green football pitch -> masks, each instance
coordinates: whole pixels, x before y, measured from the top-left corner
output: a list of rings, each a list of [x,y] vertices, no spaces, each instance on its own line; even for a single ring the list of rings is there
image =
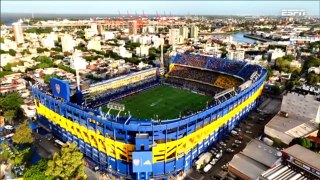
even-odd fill
[[[157,117],[162,120],[177,118],[181,115],[183,116],[189,112],[193,112],[198,111],[203,109],[207,106],[207,102],[212,102],[213,98],[209,96],[200,95],[189,91],[164,85],[162,85],[151,89],[131,96],[126,97],[116,102],[125,105],[125,110],[119,115],[128,115],[129,110],[133,118],[142,119],[157,119]],[[119,112],[111,109],[110,114],[116,114]],[[108,110],[104,105],[103,109],[106,113]]]

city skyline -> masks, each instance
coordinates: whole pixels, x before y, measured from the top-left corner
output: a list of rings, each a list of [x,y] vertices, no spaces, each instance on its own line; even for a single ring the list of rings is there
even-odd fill
[[[200,1],[196,2],[192,1],[175,1],[171,2],[165,1],[157,1],[153,2],[141,1],[96,1],[92,2],[86,1],[13,1],[1,1],[1,13],[22,13],[55,14],[114,14],[128,15],[143,14],[157,14],[162,15],[166,14],[179,15],[233,15],[243,16],[250,15],[256,16],[262,15],[271,15],[275,16],[280,15],[283,9],[302,9],[306,10],[306,15],[315,16],[319,16],[320,1],[294,1],[289,3],[289,1],[255,1],[254,4],[250,1]]]

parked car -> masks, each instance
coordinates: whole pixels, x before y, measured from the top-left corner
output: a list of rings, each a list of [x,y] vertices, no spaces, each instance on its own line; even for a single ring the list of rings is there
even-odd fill
[[[234,130],[233,131],[232,129],[231,134],[235,136],[238,135],[238,132]]]
[[[211,165],[215,165],[217,161],[217,159],[213,158],[210,162]]]
[[[216,157],[218,160],[222,157],[223,151],[221,150],[220,152],[216,154]]]
[[[247,130],[246,129],[245,133],[250,134],[252,134],[254,132]]]
[[[222,141],[220,141],[219,144],[224,147],[226,147],[226,143],[225,143]]]
[[[242,136],[238,136],[237,138],[240,142],[241,140],[242,142],[243,138]]]
[[[243,143],[241,142],[243,141],[235,140],[234,143],[239,144]]]
[[[233,153],[235,151],[233,149],[229,148],[225,150],[227,151],[225,152],[229,153]]]
[[[211,164],[207,164],[203,169],[203,170],[205,173],[209,171],[212,167],[212,165]]]
[[[237,147],[235,148],[239,147],[239,145],[235,143],[232,143],[232,147]]]
[[[225,163],[222,167],[221,165],[221,169],[225,171],[229,170],[228,169],[228,167]]]

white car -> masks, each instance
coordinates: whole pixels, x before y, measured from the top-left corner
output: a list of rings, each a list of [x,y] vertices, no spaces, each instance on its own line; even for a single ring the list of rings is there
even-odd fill
[[[204,168],[203,170],[205,173],[209,171],[212,167],[212,165],[211,164],[207,164]]]
[[[243,142],[238,140],[237,140],[233,141],[237,144],[241,144]]]
[[[13,126],[9,125],[5,125],[4,128],[8,130],[13,130]]]
[[[210,162],[211,165],[215,165],[217,161],[217,159],[212,159]]]

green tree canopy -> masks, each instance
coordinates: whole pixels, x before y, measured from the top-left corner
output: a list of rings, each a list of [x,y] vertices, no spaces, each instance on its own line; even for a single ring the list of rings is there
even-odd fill
[[[52,28],[48,27],[44,28],[30,28],[24,31],[27,33],[34,33],[39,34],[46,33],[50,33],[54,30]]]
[[[20,109],[20,107],[24,102],[20,95],[17,93],[14,93],[7,95],[3,97],[0,97],[0,109],[5,110],[3,111],[12,110],[16,110]]]
[[[41,159],[38,163],[32,166],[28,169],[27,170],[24,175],[24,179],[29,180],[50,180],[54,178],[50,176],[46,176],[45,174],[46,168],[47,170],[47,165],[48,161],[44,159]]]
[[[86,179],[86,175],[84,171],[83,155],[78,149],[76,144],[72,143],[67,143],[62,147],[61,152],[60,154],[56,153],[54,154],[53,159],[48,161],[48,166],[46,172],[45,170],[45,175],[54,177],[56,179]]]
[[[49,84],[50,82],[50,78],[55,78],[62,79],[60,77],[54,74],[48,74],[50,75],[45,75],[44,78],[43,77],[45,83]]]
[[[320,66],[320,59],[313,56],[311,56],[307,58],[307,61],[306,59],[303,65],[303,71],[307,71],[310,67],[316,67]]]
[[[16,116],[16,111],[14,110],[9,110],[5,111],[3,115],[7,123],[12,124],[13,124],[13,121]]]
[[[9,49],[8,53],[10,54],[8,55],[15,56],[16,56],[16,51],[12,49]]]
[[[301,138],[299,144],[304,147],[308,149],[310,149],[312,146],[312,142],[307,138]]]
[[[313,85],[313,86],[320,82],[320,75],[315,74],[314,72],[311,72],[307,74],[306,78],[307,82],[309,85]]]
[[[28,161],[31,157],[31,153],[30,148],[25,148],[27,149],[19,150],[14,150],[14,153],[11,155],[9,160],[11,164],[22,164]]]
[[[32,144],[34,140],[32,135],[32,131],[27,121],[24,121],[21,125],[20,124],[16,130],[16,133],[14,134],[12,138],[13,142],[20,145],[31,144]]]

